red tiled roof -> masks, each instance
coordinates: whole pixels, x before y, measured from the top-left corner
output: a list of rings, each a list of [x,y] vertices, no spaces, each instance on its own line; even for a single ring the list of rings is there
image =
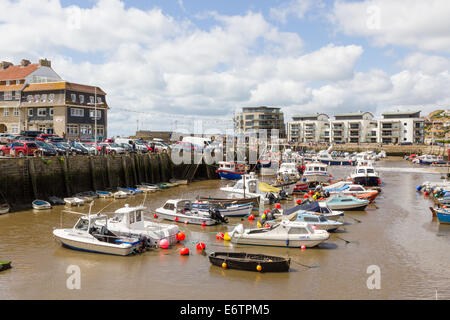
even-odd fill
[[[94,94],[95,92],[95,88],[97,88],[97,94],[103,95],[107,95],[106,94],[103,90],[98,87],[91,86],[87,85],[78,84],[69,82],[66,82],[66,88],[67,90],[76,91]]]
[[[36,91],[41,91],[66,90],[88,93],[93,94],[95,93],[95,87],[93,86],[78,84],[65,81],[60,82],[42,83],[34,83],[27,85],[23,92]],[[102,95],[107,95],[101,88],[97,87],[97,94]]]
[[[10,66],[6,69],[0,70],[0,81],[11,80],[16,80],[23,79],[33,72],[37,70],[39,68],[39,64],[31,64],[29,65],[24,67],[19,65],[17,66]]]

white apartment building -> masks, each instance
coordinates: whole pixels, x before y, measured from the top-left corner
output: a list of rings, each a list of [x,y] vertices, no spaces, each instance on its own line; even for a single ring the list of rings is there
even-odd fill
[[[394,112],[383,113],[383,118],[379,120],[374,119],[374,115],[369,112],[358,112],[354,113],[335,114],[335,120],[331,120],[329,116],[322,113],[294,116],[292,121],[287,123],[288,133],[288,140],[293,142],[306,143],[312,142],[319,143],[379,143],[388,144],[411,143],[424,143],[424,119],[420,117],[420,111]]]

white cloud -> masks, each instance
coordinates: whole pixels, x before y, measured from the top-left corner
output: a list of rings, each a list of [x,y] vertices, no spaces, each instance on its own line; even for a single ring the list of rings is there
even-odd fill
[[[355,2],[337,0],[330,17],[340,31],[352,36],[362,36],[371,38],[374,45],[381,46],[393,45],[398,46],[404,46],[426,50],[450,52],[450,0],[430,0],[426,1],[420,0],[367,0]]]
[[[315,7],[322,7],[323,5],[322,1],[318,0],[291,0],[291,1],[284,3],[277,7],[270,9],[270,17],[275,20],[279,21],[280,23],[285,24],[287,21],[288,16],[293,16],[299,19],[303,19],[308,11]]]

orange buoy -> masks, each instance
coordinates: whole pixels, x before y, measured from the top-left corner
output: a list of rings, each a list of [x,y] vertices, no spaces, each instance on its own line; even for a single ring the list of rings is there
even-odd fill
[[[306,249],[306,246],[304,245],[302,245],[301,248],[302,251]]]
[[[223,240],[224,236],[224,234],[222,233],[217,233],[216,235],[216,239],[219,240]]]
[[[187,220],[183,223],[188,224],[189,222]]]
[[[226,269],[227,267],[227,265],[224,261],[222,264],[222,268]]]
[[[180,255],[189,255],[189,249],[185,247],[184,247],[180,249]]]
[[[305,194],[304,196],[304,200],[305,199],[309,198],[308,194]]]
[[[176,234],[176,237],[178,241],[183,241],[185,238],[185,234],[182,232],[180,232]]]
[[[300,200],[299,198],[296,202],[297,204],[301,204],[302,202],[301,198]]]
[[[261,265],[257,265],[256,270],[260,272],[262,271],[262,266]]]

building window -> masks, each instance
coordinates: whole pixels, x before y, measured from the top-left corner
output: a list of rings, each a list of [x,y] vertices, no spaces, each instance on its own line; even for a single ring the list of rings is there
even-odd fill
[[[52,102],[53,102],[54,98],[54,94],[52,93],[50,94],[49,95],[49,101]]]
[[[78,126],[76,125],[68,125],[67,128],[67,135],[72,136],[78,136],[79,134]]]
[[[38,130],[45,133],[46,131],[46,126],[44,125],[39,125]]]
[[[38,111],[38,116],[43,117],[41,116],[46,116],[47,112],[46,108],[39,108]]]
[[[47,94],[42,94],[41,100],[42,102],[46,102],[47,98]]]
[[[94,96],[90,96],[89,99],[90,99],[90,103],[93,104],[94,104],[95,101]]]
[[[20,85],[20,80],[16,80],[16,85]]]
[[[20,91],[16,91],[15,94],[15,100],[20,100],[21,96],[21,95]]]
[[[4,115],[5,117],[9,116],[9,108],[5,108],[4,111]]]
[[[71,100],[73,103],[76,102],[76,94],[71,94]]]
[[[8,79],[6,82],[6,86],[9,86],[10,85],[10,81]]]
[[[90,125],[81,125],[80,128],[80,134],[83,135],[91,135],[92,133],[92,129]]]
[[[78,117],[84,117],[84,109],[75,108],[71,108],[71,116]]]
[[[18,126],[19,125],[12,125],[11,128],[11,133],[13,134],[17,134],[19,133]]]
[[[52,116],[53,116],[54,112],[53,108],[49,108],[49,115]]]
[[[102,97],[97,97],[97,103],[101,104],[102,102]]]
[[[28,116],[31,117],[33,116],[33,109],[29,108],[31,109],[28,109]]]
[[[13,115],[15,116],[19,116],[19,108],[14,108],[13,111]]]
[[[79,95],[79,101],[82,105],[84,102],[84,95]]]
[[[28,103],[31,103],[33,99],[33,96],[31,95],[27,95],[27,99]]]
[[[40,100],[40,96],[41,95],[37,94],[35,96],[35,102],[39,102]]]
[[[102,127],[97,127],[97,135],[100,136],[104,136],[104,128]]]
[[[5,92],[4,95],[4,100],[12,100],[12,92]]]
[[[95,118],[95,111],[97,112],[97,119],[101,119],[101,112],[100,110],[90,110],[90,112],[89,113],[91,118]]]

